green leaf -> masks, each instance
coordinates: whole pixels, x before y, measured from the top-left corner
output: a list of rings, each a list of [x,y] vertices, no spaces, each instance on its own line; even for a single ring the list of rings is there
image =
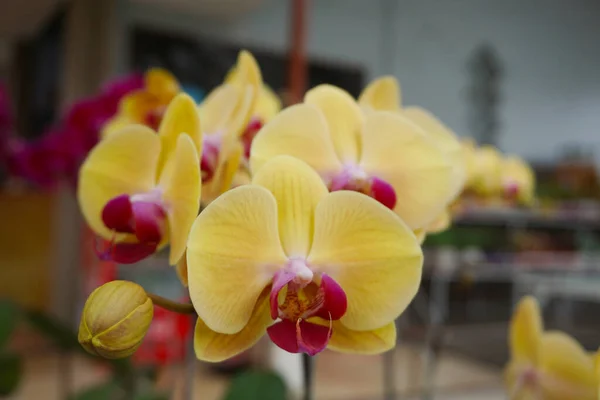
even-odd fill
[[[16,389],[20,381],[22,370],[22,363],[20,358],[14,354],[2,354],[0,357],[0,396],[8,396]]]
[[[266,371],[249,371],[237,375],[232,381],[223,400],[285,400],[287,396],[285,384],[281,377],[272,372]]]
[[[79,393],[71,396],[69,400],[110,400],[119,398],[121,392],[123,393],[119,385],[113,381],[103,383],[86,389]]]
[[[6,300],[0,300],[0,348],[4,347],[10,338],[18,322],[19,312],[18,308],[12,303]]]

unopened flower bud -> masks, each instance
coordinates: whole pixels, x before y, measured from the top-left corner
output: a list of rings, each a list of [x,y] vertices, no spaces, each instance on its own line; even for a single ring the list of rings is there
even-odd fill
[[[153,317],[153,303],[141,286],[130,281],[112,281],[101,286],[92,292],[85,304],[80,323],[78,339],[82,346],[90,353],[111,359],[125,358],[134,353],[141,343],[149,327]]]

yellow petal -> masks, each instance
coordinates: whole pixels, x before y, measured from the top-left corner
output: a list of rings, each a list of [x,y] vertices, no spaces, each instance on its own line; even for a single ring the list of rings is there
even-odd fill
[[[598,382],[594,369],[594,362],[577,341],[562,332],[549,332],[542,335],[540,357],[540,369],[544,377],[542,383],[545,399],[568,399],[595,400],[598,393]]]
[[[476,149],[474,156],[474,163],[475,175],[473,185],[478,194],[485,195],[498,195],[501,190],[502,157],[499,151],[492,146],[486,145]]]
[[[236,107],[231,119],[229,121],[227,127],[228,133],[237,137],[242,135],[252,116],[256,107],[262,86],[262,78],[259,66],[252,54],[246,50],[242,50],[239,54],[234,72],[228,76],[228,83],[239,88],[239,93]]]
[[[204,134],[214,134],[224,130],[227,123],[232,117],[232,115],[237,105],[241,90],[233,85],[224,84],[212,90],[205,99],[199,106],[199,112]]]
[[[228,190],[233,187],[233,180],[240,165],[244,151],[242,145],[236,137],[224,136],[221,149],[219,153],[218,162],[213,178],[203,186],[202,203],[206,205]]]
[[[439,215],[452,198],[454,187],[452,179],[452,168],[444,153],[423,134],[422,130],[401,115],[388,112],[372,112],[367,117],[363,138],[363,153],[360,165],[369,175],[378,177],[390,183],[396,192],[397,200],[395,210],[413,230],[424,227]]]
[[[184,287],[188,287],[188,281],[187,260],[187,256],[185,252],[184,253],[184,254],[181,259],[180,259],[176,265],[176,272],[178,277],[180,281]]]
[[[175,77],[171,73],[164,69],[158,68],[153,68],[145,73],[145,87],[146,91],[159,99],[163,104],[167,104],[180,90],[180,87]]]
[[[531,365],[538,365],[540,340],[543,329],[543,325],[537,300],[529,295],[520,300],[514,312],[510,325],[509,343],[511,351],[511,359],[525,362]]]
[[[159,99],[144,90],[137,90],[127,95],[120,101],[119,108],[119,113],[125,116],[134,123],[138,123],[145,124],[148,113],[159,108],[167,103],[161,103]]]
[[[262,295],[259,299],[246,326],[240,332],[233,334],[226,334],[218,333],[212,330],[199,318],[196,324],[194,340],[194,347],[197,358],[203,361],[214,362],[222,361],[230,358],[250,348],[266,333],[266,329],[272,322],[269,306],[269,298],[268,294]]]
[[[394,348],[396,344],[396,330],[395,323],[392,322],[378,329],[365,331],[355,331],[346,327],[339,321],[334,321],[333,324],[332,336],[327,347],[332,350],[344,353],[363,354],[379,354],[385,352]]]
[[[107,202],[118,195],[144,193],[154,188],[156,171],[160,150],[160,140],[152,130],[140,125],[131,125],[111,135],[97,145],[90,153],[80,169],[78,187],[78,200],[83,214],[88,224],[98,235],[110,240],[113,234],[104,225],[101,218],[102,211]]]
[[[448,128],[431,113],[419,107],[408,107],[404,109],[404,115],[417,125],[423,129],[424,131],[447,156],[452,164],[453,170],[453,180],[455,184],[454,194],[456,195],[462,191],[466,178],[466,169],[462,145],[454,133]]]
[[[519,186],[518,198],[521,203],[525,205],[529,205],[532,203],[534,195],[535,175],[531,167],[520,158],[511,155],[503,160],[501,169],[502,179],[504,184],[511,183],[515,183]]]
[[[418,229],[414,231],[414,233],[419,244],[421,244],[425,241],[427,234],[427,232],[423,229]]]
[[[364,122],[362,111],[350,94],[339,88],[329,85],[320,85],[306,92],[304,102],[315,106],[321,110],[326,118],[330,136],[339,159],[343,162],[357,163],[360,153],[360,131]]]
[[[368,110],[389,111],[399,111],[401,106],[401,91],[397,79],[392,76],[385,76],[371,82],[363,91],[358,99],[359,105]]]
[[[102,139],[103,139],[112,134],[133,123],[131,120],[124,115],[118,114],[103,125],[100,135]]]
[[[309,264],[313,269],[329,274],[345,291],[348,303],[347,313],[342,317],[341,322],[350,329],[363,331],[377,329],[393,321],[403,312],[415,295],[420,284],[423,256],[419,245],[413,233],[397,215],[375,200],[358,192],[340,191],[330,194],[318,204],[315,214],[315,223],[313,243],[308,259]]]
[[[185,250],[188,235],[199,211],[200,204],[201,186],[200,165],[198,154],[190,136],[186,135],[179,135],[176,149],[172,156],[173,160],[166,162],[170,167],[165,170],[160,182],[166,207],[169,225],[170,241],[170,252],[169,261],[170,265],[175,265],[181,258]]]
[[[269,121],[281,110],[282,106],[281,101],[278,96],[274,93],[272,89],[265,85],[263,85],[260,91],[259,95],[254,111],[253,116],[257,118],[264,123],[266,123]]]
[[[247,185],[230,190],[208,205],[198,217],[192,228],[188,242],[187,257],[189,290],[191,299],[199,316],[209,328],[220,333],[234,334],[240,331],[248,322],[259,295],[272,279],[275,272],[287,261],[280,243],[277,225],[277,207],[275,199],[269,191],[261,187],[253,185]]]
[[[428,225],[427,229],[427,233],[439,233],[444,231],[448,229],[451,223],[451,217],[450,212],[447,208],[442,213],[438,215],[434,221]]]
[[[312,240],[314,217],[314,212],[317,205],[329,192],[319,176],[310,166],[298,159],[288,156],[278,156],[263,166],[253,178],[253,184],[262,186],[269,190],[276,198],[278,209],[279,233],[283,247],[288,257],[305,257],[308,253]]]
[[[198,154],[202,153],[202,135],[199,114],[194,100],[187,94],[181,93],[170,102],[162,120],[159,130],[159,135],[163,148],[162,153],[164,158],[169,157],[171,152],[175,150],[179,135],[183,133],[187,134],[191,139]]]
[[[333,176],[341,171],[342,165],[337,157],[328,133],[327,122],[323,116],[316,107],[305,104],[298,104],[285,109],[262,128],[253,141],[251,151],[251,169],[254,174],[267,162],[272,158],[279,155],[289,155],[303,160],[316,170],[322,177]]]
[[[262,86],[262,78],[260,69],[256,60],[252,54],[248,51],[242,50],[239,54],[234,72],[226,78],[228,83],[241,86],[250,85],[257,93],[254,95],[257,95],[259,88]]]

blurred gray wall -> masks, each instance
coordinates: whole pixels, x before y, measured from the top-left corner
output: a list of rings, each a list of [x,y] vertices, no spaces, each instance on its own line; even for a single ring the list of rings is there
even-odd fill
[[[499,110],[502,123],[499,145],[506,151],[513,152],[535,159],[554,159],[563,145],[575,142],[600,152],[600,1],[590,0],[398,0],[392,16],[386,7],[387,0],[312,0],[309,18],[308,52],[315,58],[340,60],[365,65],[370,79],[387,72],[400,78],[405,104],[417,104],[429,108],[459,134],[468,134],[468,103],[465,92],[470,84],[466,64],[471,51],[484,42],[494,45],[505,69],[505,74],[501,90],[503,101]],[[288,38],[289,0],[265,0],[262,5],[246,15],[230,20],[203,20],[188,14],[159,12],[146,7],[133,7],[132,14],[135,21],[156,26],[274,50],[285,51]]]

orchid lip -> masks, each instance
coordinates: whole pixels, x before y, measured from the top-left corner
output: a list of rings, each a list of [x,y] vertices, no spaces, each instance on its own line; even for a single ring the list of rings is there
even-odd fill
[[[137,262],[153,253],[162,239],[166,228],[166,210],[164,204],[160,201],[161,193],[158,189],[147,193],[117,196],[109,201],[105,206],[102,212],[102,219],[106,227],[115,233],[107,248],[102,251],[97,251],[99,257],[105,260],[109,259],[123,263]],[[137,242],[132,243],[116,243],[116,233],[134,234]]]
[[[375,176],[370,176],[364,171],[357,167],[347,167],[343,172],[331,179],[329,186],[329,191],[346,190],[356,191],[367,195],[373,198],[388,208],[393,210],[396,206],[397,198],[394,188],[387,181]]]
[[[347,299],[343,290],[334,279],[323,273],[316,275],[302,258],[291,258],[285,268],[278,271],[274,276],[270,296],[271,318],[281,320],[266,330],[273,342],[284,350],[294,353],[302,352],[313,355],[325,349],[332,334],[332,321],[340,319],[347,311]],[[329,321],[329,327],[311,322],[314,316]],[[283,292],[284,287],[288,289]]]

